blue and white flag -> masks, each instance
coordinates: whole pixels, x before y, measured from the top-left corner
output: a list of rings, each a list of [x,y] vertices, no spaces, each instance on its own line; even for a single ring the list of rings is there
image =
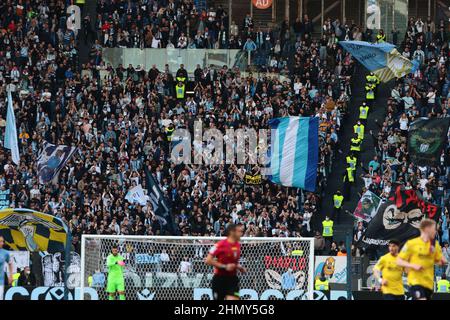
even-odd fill
[[[141,206],[145,206],[150,198],[145,194],[143,189],[141,185],[140,184],[130,189],[129,190],[126,195],[125,198],[130,204],[137,203],[141,205]]]
[[[47,184],[59,175],[60,170],[64,167],[67,162],[73,155],[78,148],[64,145],[54,145],[46,141],[45,140],[42,151],[39,156],[37,160],[37,167],[39,182],[42,184]]]
[[[13,105],[12,96],[10,90],[8,90],[8,94],[7,98],[8,102],[7,111],[6,127],[4,143],[4,147],[11,150],[12,159],[15,164],[19,166],[20,159],[18,144],[18,140],[16,122]]]
[[[414,73],[418,68],[420,64],[417,60],[410,61],[399,53],[394,45],[386,42],[380,43],[372,43],[361,41],[340,41],[339,44],[370,71],[375,73],[382,82],[387,82],[394,78],[400,78],[410,73]]]
[[[269,123],[272,129],[271,142],[271,159],[270,164],[271,178],[272,182],[285,186],[301,188],[308,191],[315,192],[318,160],[318,137],[319,119],[316,117],[284,117],[272,119]]]

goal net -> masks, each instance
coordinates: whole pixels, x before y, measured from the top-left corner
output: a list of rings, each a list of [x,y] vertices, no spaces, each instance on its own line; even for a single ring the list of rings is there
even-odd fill
[[[210,284],[214,269],[203,262],[210,248],[222,238],[210,237],[120,236],[90,235],[83,235],[81,253],[81,299],[89,299],[91,295],[84,294],[89,286],[89,291],[95,290],[99,300],[107,300],[109,295],[105,292],[107,277],[106,257],[111,253],[112,245],[118,245],[120,254],[125,258],[124,274],[126,300],[204,300],[213,299]],[[248,271],[244,274],[240,274],[240,297],[245,300],[313,300],[313,273],[314,261],[313,238],[241,238],[241,263]]]

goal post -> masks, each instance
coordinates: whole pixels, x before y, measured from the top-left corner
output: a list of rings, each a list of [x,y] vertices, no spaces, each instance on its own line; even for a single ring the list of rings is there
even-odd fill
[[[82,235],[81,248],[81,278],[80,299],[89,299],[91,295],[85,294],[89,286],[90,293],[95,289],[99,300],[108,300],[108,295],[105,291],[107,279],[106,259],[113,245],[118,245],[119,253],[125,260],[124,274],[126,300],[205,300],[212,299],[210,284],[213,274],[213,268],[203,263],[209,250],[221,237],[152,236],[96,235]],[[242,237],[241,242],[241,263],[248,271],[240,275],[240,295],[242,300],[313,300],[314,286],[314,238]]]

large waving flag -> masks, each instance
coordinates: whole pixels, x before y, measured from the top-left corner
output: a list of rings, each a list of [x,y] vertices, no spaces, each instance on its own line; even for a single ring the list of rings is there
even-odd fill
[[[318,159],[318,134],[319,120],[315,117],[285,117],[272,119],[269,123],[272,129],[271,146],[271,160],[270,164],[271,178],[272,182],[286,186],[301,188],[311,192],[315,191]]]
[[[395,77],[400,78],[408,74],[416,71],[419,66],[419,62],[416,60],[411,61],[404,57],[399,53],[394,45],[386,42],[380,43],[371,43],[360,41],[341,41],[338,43],[370,71],[375,73],[382,82],[387,82]]]
[[[0,211],[0,233],[11,250],[45,251],[54,252],[63,252],[66,244],[67,233],[70,232],[66,225],[60,218],[30,209],[20,208],[8,208]]]
[[[13,162],[17,165],[19,165],[20,161],[17,132],[16,122],[13,105],[11,92],[8,89],[7,101],[8,99],[7,114],[6,125],[6,129],[4,143],[4,147],[11,150],[12,158]]]
[[[42,151],[39,156],[37,160],[37,171],[40,184],[46,184],[50,182],[57,177],[62,168],[63,168],[73,155],[76,152],[77,148],[75,147],[63,145],[54,145],[44,140]]]

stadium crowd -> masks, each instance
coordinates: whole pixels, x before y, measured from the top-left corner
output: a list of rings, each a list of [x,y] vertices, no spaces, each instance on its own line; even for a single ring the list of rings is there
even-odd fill
[[[420,117],[436,118],[449,117],[448,110],[450,106],[450,58],[448,26],[443,20],[436,24],[430,19],[424,22],[420,19],[410,19],[405,37],[401,44],[402,55],[411,59],[417,59],[421,60],[421,66],[416,72],[397,80],[392,90],[387,102],[385,119],[376,122],[380,129],[378,133],[368,132],[372,137],[376,155],[367,163],[363,163],[362,177],[365,186],[360,192],[361,196],[366,190],[372,191],[385,200],[395,183],[405,184],[406,189],[417,189],[422,195],[425,200],[441,206],[442,211],[438,227],[438,238],[443,247],[444,254],[448,259],[450,255],[448,247],[449,240],[450,178],[450,149],[447,141],[446,146],[439,160],[439,166],[419,166],[409,160],[407,142],[409,125]],[[360,222],[355,227],[354,240],[359,241],[367,224]]]
[[[221,48],[238,46],[240,39],[230,37],[223,31],[228,29],[228,15],[220,6],[215,10],[199,9],[195,8],[194,1],[171,1],[167,2],[149,1],[125,1],[113,3],[105,0],[99,0],[97,6],[97,18],[95,23],[95,34],[102,46],[109,47],[140,48],[206,48],[211,49],[217,45]],[[94,31],[93,29],[88,29],[86,35]]]
[[[179,39],[187,26],[193,26],[185,33],[193,37],[200,32],[211,34],[217,24],[226,28],[226,13],[218,8],[212,18],[204,13],[191,15],[192,23],[186,19],[192,11],[192,4],[172,2],[166,7],[151,6],[137,7],[135,1],[116,9],[99,0],[96,39],[90,63],[79,65],[79,45],[92,31],[86,23],[79,33],[66,28],[65,1],[34,2],[10,1],[1,4],[0,64],[1,98],[1,144],[4,140],[7,88],[12,91],[18,128],[21,160],[18,166],[12,163],[10,150],[1,150],[0,183],[2,190],[11,189],[10,206],[31,208],[61,217],[70,225],[75,247],[79,249],[80,235],[84,233],[149,235],[167,233],[165,221],[154,215],[151,205],[130,204],[124,199],[128,190],[139,183],[146,189],[145,168],[155,175],[172,208],[178,233],[184,235],[222,235],[226,223],[232,221],[245,223],[247,236],[300,236],[313,235],[310,219],[320,208],[320,191],[326,183],[333,158],[339,144],[339,131],[350,95],[350,79],[353,63],[328,35],[320,42],[309,37],[309,30],[287,39],[282,32],[269,35],[275,37],[283,36],[293,49],[292,66],[272,64],[272,75],[243,73],[238,69],[225,66],[218,70],[199,66],[194,74],[195,93],[183,99],[177,99],[175,89],[177,75],[185,73],[182,67],[175,72],[175,66],[166,66],[166,70],[143,70],[135,66],[106,68],[100,52],[104,46],[133,46],[116,40],[122,34],[138,29],[149,33],[142,38],[145,44],[148,35],[159,37],[164,45]],[[316,115],[320,120],[320,160],[317,193],[301,192],[274,185],[265,180],[259,185],[244,184],[245,173],[258,174],[258,169],[247,166],[225,165],[211,167],[203,165],[174,165],[170,163],[170,133],[173,127],[192,127],[194,120],[201,119],[206,126],[220,129],[246,127],[265,128],[269,119],[282,115]],[[78,147],[77,152],[60,173],[56,184],[39,185],[36,173],[36,161],[44,141]],[[249,15],[237,31],[241,36],[250,31],[253,23]],[[100,70],[108,73],[107,80],[100,79]],[[279,39],[274,38],[276,53],[280,48]],[[110,22],[110,28],[103,27]]]
[[[155,1],[119,1],[115,7],[105,0],[98,0],[97,17],[83,19],[81,32],[66,28],[66,7],[69,2],[55,0],[46,2],[14,0],[0,3],[0,77],[1,85],[0,110],[1,144],[5,127],[7,87],[12,90],[19,134],[21,161],[19,166],[13,165],[10,151],[1,149],[0,187],[11,190],[11,206],[31,208],[61,217],[69,224],[77,249],[82,233],[151,235],[167,233],[166,222],[155,215],[150,204],[143,206],[125,200],[126,192],[138,183],[147,188],[144,168],[152,172],[171,205],[178,234],[186,235],[221,235],[228,221],[244,223],[246,236],[305,236],[317,234],[317,251],[325,249],[320,230],[313,230],[310,218],[320,210],[320,201],[335,154],[340,151],[340,129],[346,114],[354,62],[337,44],[338,40],[361,40],[374,41],[373,36],[356,25],[325,20],[323,38],[312,39],[313,26],[307,15],[290,26],[285,22],[277,31],[256,29],[250,15],[239,25],[228,26],[228,14],[221,8],[196,11],[192,1],[169,1],[166,7]],[[418,168],[407,160],[404,132],[415,117],[427,115],[434,117],[446,116],[449,103],[449,49],[445,23],[410,21],[402,52],[403,56],[423,59],[422,67],[414,74],[399,80],[388,103],[388,112],[379,134],[375,137],[377,156],[369,165],[366,187],[383,197],[392,183],[400,179],[411,184],[418,182],[426,198],[448,208],[448,175],[450,171],[450,151],[443,153],[441,166],[436,168]],[[258,175],[258,168],[236,165],[176,165],[169,163],[172,128],[192,128],[195,119],[201,119],[206,126],[222,129],[243,127],[266,128],[271,118],[288,115],[314,115],[320,119],[320,157],[316,193],[303,192],[274,185],[263,179],[260,185],[245,184],[245,174]],[[194,94],[178,99],[175,91],[176,77],[187,72],[180,66],[166,66],[165,71],[153,67],[146,71],[138,66],[106,66],[101,53],[104,47],[246,48],[255,45],[260,58],[258,73],[244,72],[228,66],[215,70],[207,66],[198,66],[194,74]],[[77,152],[61,172],[56,184],[40,185],[36,173],[36,161],[44,141],[78,147]],[[93,43],[89,63],[79,64],[79,48],[82,41]],[[441,241],[448,242],[448,212],[447,208],[440,224]],[[337,254],[342,246],[332,243],[331,250]],[[364,225],[360,224],[355,233],[355,242]],[[398,158],[399,164],[390,164],[389,158]],[[100,77],[101,71],[107,73],[106,81]]]

